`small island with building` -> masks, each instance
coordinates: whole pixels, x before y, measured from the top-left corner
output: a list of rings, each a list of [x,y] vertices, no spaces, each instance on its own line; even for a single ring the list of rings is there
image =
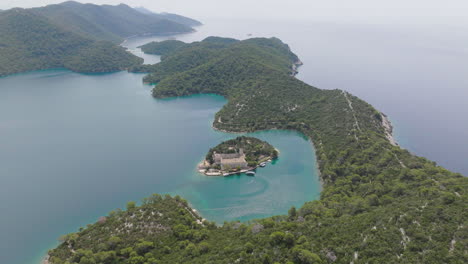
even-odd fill
[[[253,137],[241,136],[221,143],[215,147],[210,149],[206,156],[205,160],[198,165],[199,172],[209,176],[227,176],[235,174],[244,173],[250,176],[256,175],[254,171],[257,167],[265,167],[268,162],[278,158],[278,151],[273,146],[266,142]]]

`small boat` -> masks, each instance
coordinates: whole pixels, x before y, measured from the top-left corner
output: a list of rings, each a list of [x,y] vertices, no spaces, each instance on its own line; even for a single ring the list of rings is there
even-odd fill
[[[261,167],[264,167],[268,164],[266,162],[262,162],[258,165]]]
[[[246,175],[251,176],[255,176],[256,173],[253,171],[248,171],[247,170]]]

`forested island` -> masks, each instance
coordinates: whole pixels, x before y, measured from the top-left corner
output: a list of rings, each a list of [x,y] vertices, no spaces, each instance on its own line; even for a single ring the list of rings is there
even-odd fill
[[[219,226],[203,219],[192,210],[183,198],[155,195],[144,199],[139,207],[131,201],[125,210],[113,211],[99,221],[62,238],[61,245],[49,252],[52,264],[77,263],[326,263],[468,263],[468,233],[467,229],[468,179],[459,174],[451,172],[424,158],[416,156],[394,144],[385,116],[366,102],[342,90],[320,90],[293,77],[299,59],[281,40],[274,38],[260,38],[237,41],[210,38],[203,41],[184,45],[167,54],[158,65],[133,67],[132,71],[151,71],[144,81],[157,84],[153,90],[153,96],[160,98],[205,93],[213,93],[224,96],[229,102],[216,114],[213,126],[217,129],[232,132],[248,132],[271,129],[285,129],[299,131],[311,139],[314,144],[323,187],[320,200],[307,202],[300,208],[292,207],[287,214],[244,223],[232,222]]]
[[[183,42],[178,40],[165,40],[167,41],[155,42],[151,42],[144,45],[138,47],[139,49],[140,47],[142,51],[147,54],[151,54],[165,56],[177,50],[177,49],[186,45],[187,44]]]
[[[192,32],[194,29],[189,25],[194,25],[197,21],[173,14],[166,14],[144,13],[123,4],[117,6],[86,4],[70,1],[64,3],[37,8],[26,9],[16,8],[0,12],[0,76],[29,71],[56,68],[65,68],[76,72],[89,73],[110,72],[124,70],[143,63],[143,59],[135,56],[118,45],[125,39],[132,36],[147,34],[158,35],[163,35]]]
[[[215,147],[210,149],[206,156],[205,160],[198,166],[199,171],[208,176],[226,176],[239,173],[255,173],[250,171],[256,169],[258,166],[265,167],[267,162],[278,158],[278,151],[273,146],[266,142],[256,138],[252,137],[241,136],[221,143]]]

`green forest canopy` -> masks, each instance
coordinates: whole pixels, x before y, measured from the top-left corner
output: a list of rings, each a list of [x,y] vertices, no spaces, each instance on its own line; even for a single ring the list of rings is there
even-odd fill
[[[142,59],[135,56],[129,53],[123,48],[106,41],[101,41],[89,39],[55,25],[45,18],[27,10],[19,9],[13,9],[0,14],[0,66],[0,76],[27,71],[55,68],[67,68],[74,71],[81,72],[105,72],[122,70],[138,64],[142,64]]]
[[[114,6],[108,5],[83,4],[73,1],[68,1],[63,3],[50,5],[38,8],[28,9],[30,11],[45,17],[55,24],[60,25],[66,29],[89,38],[111,41],[117,44],[121,43],[124,39],[133,36],[146,34],[159,35],[165,35],[179,33],[186,33],[194,31],[191,27],[192,23],[162,14],[149,13],[145,14],[125,4],[121,4]]]
[[[51,5],[39,8],[25,9],[15,8],[0,13],[0,76],[27,71],[55,68],[66,68],[73,71],[87,73],[120,71],[143,63],[143,59],[134,56],[118,45],[127,37],[144,34],[168,34],[192,32],[193,30],[189,25],[181,24],[170,19],[166,15],[152,14],[144,14],[126,5],[111,6],[107,5],[100,6],[91,4],[81,4],[77,2],[70,1],[61,4]]]
[[[165,40],[167,41],[157,42],[151,42],[141,46],[139,46],[143,52],[147,54],[151,54],[165,56],[176,51],[178,49],[188,44],[178,40]]]

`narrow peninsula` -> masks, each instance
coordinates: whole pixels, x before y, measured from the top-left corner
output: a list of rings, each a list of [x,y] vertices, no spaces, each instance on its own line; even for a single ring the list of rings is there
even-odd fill
[[[215,147],[210,149],[205,159],[198,167],[200,173],[203,173],[208,176],[227,176],[240,173],[245,173],[248,175],[252,175],[256,174],[252,171],[258,167],[265,167],[267,162],[277,159],[278,155],[278,151],[273,146],[266,142],[253,137],[240,136],[240,137],[223,142]]]

